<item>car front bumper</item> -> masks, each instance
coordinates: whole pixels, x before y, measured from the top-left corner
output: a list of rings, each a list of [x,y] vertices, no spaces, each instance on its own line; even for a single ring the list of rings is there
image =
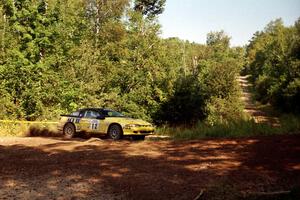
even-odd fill
[[[129,128],[124,128],[123,131],[123,135],[150,135],[154,134],[155,128],[153,127],[133,127]]]

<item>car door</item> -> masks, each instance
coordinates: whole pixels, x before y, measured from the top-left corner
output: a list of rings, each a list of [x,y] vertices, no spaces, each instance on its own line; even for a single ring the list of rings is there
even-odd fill
[[[101,119],[98,119],[96,118],[100,116],[100,113],[95,110],[86,110],[84,113],[82,118],[81,121],[82,130],[88,132],[95,133],[99,133],[101,123]]]

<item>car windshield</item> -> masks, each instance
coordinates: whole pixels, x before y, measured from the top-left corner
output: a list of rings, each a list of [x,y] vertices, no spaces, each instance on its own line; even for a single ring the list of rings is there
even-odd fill
[[[105,117],[124,117],[124,115],[118,112],[111,110],[103,110],[103,115],[104,113]]]

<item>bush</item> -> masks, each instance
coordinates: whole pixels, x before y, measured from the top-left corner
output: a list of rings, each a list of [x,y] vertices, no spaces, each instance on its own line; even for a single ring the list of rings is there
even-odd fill
[[[242,103],[239,98],[239,96],[231,96],[225,99],[216,97],[212,97],[208,103],[207,102],[206,107],[207,117],[206,122],[211,125],[217,124],[228,123],[226,122],[236,121],[244,117],[243,114],[243,107]]]
[[[178,79],[175,85],[175,90],[174,94],[167,99],[161,106],[161,108],[158,112],[156,116],[157,119],[170,124],[191,124],[195,123],[198,119],[204,119],[205,115],[204,109],[205,107],[205,101],[203,91],[200,84],[196,78],[192,76],[183,77]]]

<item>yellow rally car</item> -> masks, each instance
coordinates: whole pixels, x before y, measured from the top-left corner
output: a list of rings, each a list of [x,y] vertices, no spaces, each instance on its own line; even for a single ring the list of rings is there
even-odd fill
[[[68,115],[61,115],[61,118],[58,124],[58,130],[63,132],[66,138],[70,138],[74,137],[76,133],[81,132],[92,133],[106,135],[111,138],[115,140],[121,139],[125,135],[129,135],[136,139],[144,139],[146,136],[154,133],[154,126],[147,122],[139,119],[135,119],[129,118],[125,116],[118,112],[109,109],[95,108],[84,108],[86,109],[81,109]]]

